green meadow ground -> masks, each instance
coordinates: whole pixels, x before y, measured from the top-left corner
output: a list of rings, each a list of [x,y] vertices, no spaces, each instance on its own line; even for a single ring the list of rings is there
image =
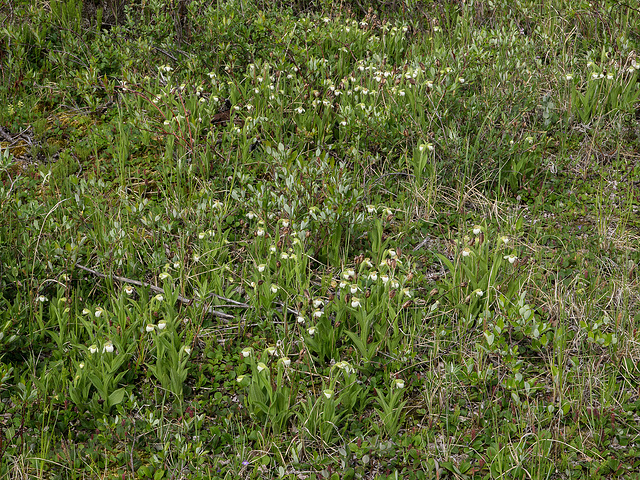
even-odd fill
[[[640,6],[637,1],[497,0],[493,1],[251,0],[107,0],[103,2],[11,0],[0,5],[0,458],[1,479],[223,479],[230,478],[339,479],[559,479],[640,478],[640,309],[639,305],[640,163]]]

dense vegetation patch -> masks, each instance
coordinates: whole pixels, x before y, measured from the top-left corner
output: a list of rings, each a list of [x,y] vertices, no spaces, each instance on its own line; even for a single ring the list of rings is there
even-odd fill
[[[631,478],[640,468],[638,450],[640,405],[638,252],[640,185],[638,110],[640,104],[637,7],[617,2],[294,0],[64,2],[13,2],[1,7],[0,208],[0,477],[14,478]]]

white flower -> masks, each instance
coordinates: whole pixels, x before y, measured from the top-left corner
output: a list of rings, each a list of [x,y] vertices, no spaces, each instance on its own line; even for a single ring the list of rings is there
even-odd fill
[[[322,391],[324,392],[323,393],[327,399],[329,399],[333,396],[334,392],[334,391],[330,389],[326,389]]]
[[[482,297],[484,293],[483,290],[479,289],[475,289],[473,293],[478,297]]]
[[[359,298],[355,297],[352,297],[351,302],[351,307],[353,308],[357,308],[361,306],[361,304]]]
[[[37,301],[41,303],[43,303],[47,301],[47,298],[45,296],[41,295],[38,298],[37,296]]]
[[[277,250],[275,245],[271,245],[269,248],[269,249],[271,253],[275,253]]]
[[[246,217],[251,220],[255,218],[256,216],[254,212],[251,211],[246,214]]]
[[[569,81],[573,80],[574,77],[573,74],[567,74],[565,77],[566,80]]]
[[[124,290],[127,295],[132,295],[134,292],[134,288],[130,285],[128,285],[124,287]]]
[[[317,298],[313,300],[313,306],[316,310],[317,309],[323,306],[324,303],[323,303],[322,299]]]
[[[467,257],[471,255],[471,249],[469,247],[465,247],[462,251],[462,255],[463,257]]]
[[[94,313],[94,316],[97,318],[99,318],[102,314],[104,310],[100,307],[96,307],[96,309]]]
[[[313,316],[314,318],[318,318],[322,317],[323,313],[324,313],[323,310],[317,309],[313,312]]]
[[[163,330],[167,327],[167,323],[164,321],[160,321],[157,326],[157,327],[159,330]]]
[[[512,264],[517,260],[517,256],[513,254],[511,254],[503,257],[504,259],[509,261],[510,264]]]
[[[274,356],[276,353],[276,347],[272,346],[268,347],[267,347],[266,351],[268,355]]]
[[[306,321],[305,317],[301,315],[300,314],[297,318],[297,322],[300,324],[304,324]]]
[[[482,227],[479,225],[475,225],[473,228],[473,234],[475,235],[479,235],[482,231]]]
[[[161,294],[157,294],[152,298],[155,300],[159,302],[162,302],[164,300],[164,296]]]
[[[91,313],[89,309],[88,308],[84,308],[82,311],[83,316],[84,315],[87,315]]]
[[[356,284],[352,284],[350,287],[350,293],[353,294],[357,293],[359,289],[358,285]]]
[[[301,114],[305,112],[305,109],[301,106],[299,106],[299,107],[295,109],[297,113]]]
[[[290,223],[289,220],[284,219],[283,218],[282,223],[283,228],[288,228]]]
[[[378,278],[378,274],[377,271],[374,271],[369,274],[369,279],[375,282]]]
[[[276,293],[277,293],[279,287],[277,285],[273,284],[271,284],[270,289],[271,292],[275,294]]]
[[[261,264],[257,266],[257,271],[261,273],[265,271],[266,265],[267,264]]]
[[[390,288],[397,289],[399,286],[399,282],[396,280],[392,280],[390,286],[392,287]]]
[[[393,380],[392,387],[399,389],[403,389],[405,387],[405,383],[403,379],[397,379],[397,378]]]
[[[382,276],[380,277],[384,284],[386,284],[389,280],[389,276],[385,274],[382,274],[384,275],[380,275]]]
[[[245,347],[241,352],[241,353],[244,358],[248,358],[252,353],[252,348],[250,347]]]
[[[175,269],[179,269],[180,265],[180,263],[178,262],[174,262],[173,264],[173,268]],[[169,274],[166,275],[169,276]],[[161,277],[162,279],[162,276]]]
[[[111,353],[114,351],[114,347],[111,341],[107,341],[103,347],[103,353]]]
[[[412,298],[412,293],[409,288],[403,288],[402,292],[403,292],[404,295],[410,298]]]
[[[460,84],[464,84],[466,80],[462,77],[460,77],[459,76],[458,81]]]
[[[162,272],[159,276],[160,280],[164,280],[170,277],[170,274],[166,272]]]
[[[376,206],[374,205],[367,205],[366,208],[368,213],[371,214],[375,212],[376,212]]]
[[[259,362],[257,365],[257,368],[258,372],[262,372],[263,370],[267,370],[267,366],[263,362]]]
[[[347,280],[355,276],[355,271],[352,269],[348,269],[343,272],[343,278]]]
[[[155,326],[152,324],[147,324],[146,328],[145,329],[147,333],[153,332],[155,330]]]
[[[335,364],[336,367],[342,370],[344,370],[348,373],[352,373],[353,372],[353,368],[349,363],[349,362],[344,361],[340,361]]]
[[[183,348],[184,352],[188,355],[190,355],[191,352],[191,348],[188,346],[184,346]]]
[[[265,230],[262,228],[258,228],[256,232],[257,236],[261,237],[265,235]]]
[[[281,360],[283,365],[286,367],[289,367],[291,363],[291,361],[289,357],[283,357]]]
[[[316,332],[316,328],[314,327],[310,327],[308,330],[308,332],[310,336],[314,336],[315,332]]]
[[[237,378],[237,382],[240,383],[243,381],[246,376],[247,375],[239,375]]]
[[[201,232],[198,234],[198,238],[202,240],[203,239],[205,238],[206,234],[205,232]]]
[[[80,369],[83,369],[85,365],[84,362],[80,362],[78,366],[79,366]]]
[[[504,245],[508,244],[510,239],[506,236],[502,236],[500,239]]]
[[[89,351],[91,354],[95,354],[98,350],[97,346],[94,344],[93,344],[89,347]]]

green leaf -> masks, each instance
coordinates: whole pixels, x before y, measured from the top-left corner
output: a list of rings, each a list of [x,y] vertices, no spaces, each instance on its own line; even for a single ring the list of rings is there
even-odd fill
[[[435,256],[441,260],[449,270],[451,273],[455,272],[455,268],[451,261],[445,256],[441,254],[435,252]]]
[[[485,337],[488,345],[490,346],[493,344],[494,340],[495,337],[494,337],[493,333],[486,331],[485,330],[484,335]]]
[[[118,405],[122,402],[124,398],[125,391],[124,387],[116,390],[109,395],[108,402],[110,406]]]

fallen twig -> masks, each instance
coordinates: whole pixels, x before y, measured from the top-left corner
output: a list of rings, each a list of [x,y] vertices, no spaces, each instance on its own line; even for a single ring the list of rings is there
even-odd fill
[[[125,283],[141,287],[146,287],[157,293],[164,293],[164,289],[148,283],[115,275],[108,276],[95,270],[82,265],[76,262],[75,266],[80,269],[104,279],[109,278]],[[211,307],[206,307],[207,313],[219,318],[228,319],[233,319],[236,318],[232,315],[222,312],[216,310]],[[197,305],[201,302],[178,295],[177,300],[181,303],[187,305]],[[230,303],[236,303],[235,308],[249,308],[249,305],[214,294],[218,298],[228,301]]]

